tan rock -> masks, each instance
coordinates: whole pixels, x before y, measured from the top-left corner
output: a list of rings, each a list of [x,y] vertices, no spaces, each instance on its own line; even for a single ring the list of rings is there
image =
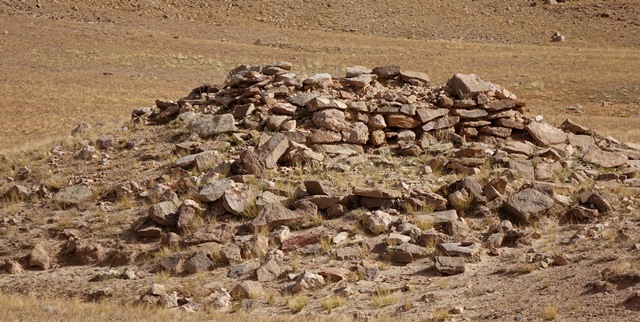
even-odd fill
[[[418,120],[417,120],[410,116],[403,114],[387,114],[385,119],[387,126],[392,127],[397,127],[407,129],[411,129],[417,127],[422,123]]]
[[[386,136],[384,131],[380,130],[375,130],[371,132],[370,137],[370,143],[375,146],[379,146],[385,144],[386,142]]]
[[[587,151],[587,152],[582,159],[586,162],[592,163],[598,165],[602,167],[610,168],[622,166],[626,163],[628,159],[627,155],[622,152],[611,152],[602,150],[596,146],[591,146]]]
[[[37,267],[44,270],[48,270],[51,266],[51,260],[47,252],[41,244],[36,244],[29,254],[28,258],[28,262],[30,267]]]
[[[547,146],[565,142],[567,139],[567,134],[561,130],[549,124],[532,121],[526,127],[527,132],[534,138],[535,143],[539,146]]]
[[[457,116],[450,116],[448,117],[443,117],[439,119],[434,120],[427,123],[422,126],[422,130],[424,131],[428,131],[440,129],[450,127],[455,125],[459,122],[460,118]]]

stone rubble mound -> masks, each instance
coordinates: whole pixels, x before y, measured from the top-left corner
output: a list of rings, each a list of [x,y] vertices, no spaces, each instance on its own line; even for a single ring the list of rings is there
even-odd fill
[[[133,178],[118,183],[111,194],[115,200],[138,197],[150,201],[143,217],[132,225],[131,230],[139,240],[161,240],[163,245],[183,249],[159,261],[159,269],[178,274],[191,274],[228,267],[227,277],[245,281],[224,287],[209,304],[226,308],[231,300],[251,298],[270,286],[289,294],[315,290],[357,274],[362,280],[377,281],[380,261],[403,265],[418,262],[443,275],[464,274],[466,263],[479,263],[486,255],[499,256],[503,247],[522,247],[541,237],[529,224],[543,218],[554,218],[562,222],[592,223],[614,211],[635,212],[637,205],[627,199],[626,209],[611,201],[611,194],[589,183],[607,181],[630,187],[640,187],[640,145],[616,142],[567,119],[560,127],[524,115],[526,104],[502,86],[482,80],[478,75],[456,74],[443,85],[434,86],[427,75],[391,65],[371,69],[360,66],[348,68],[345,77],[294,72],[290,63],[278,62],[266,65],[240,66],[230,71],[223,85],[201,85],[177,101],[156,101],[156,107],[134,110],[131,116],[135,126],[163,126],[187,129],[190,137],[181,137],[172,150],[178,156],[155,182],[142,184]],[[382,171],[394,168],[389,154],[414,159],[416,180],[401,181],[392,175],[378,181],[369,178],[344,190],[312,177],[315,171],[354,172],[366,177],[372,173],[359,173],[365,164],[377,164]],[[27,199],[34,194],[49,194],[61,207],[70,207],[94,198],[89,183],[78,183],[54,192],[41,192],[15,183],[4,195],[16,199]],[[131,263],[134,255],[117,250],[109,252],[98,245],[82,242],[72,236],[64,246],[64,253],[74,255],[80,263]],[[294,274],[290,253],[306,256],[329,253],[334,260],[345,261],[345,265],[315,268]],[[273,176],[290,174],[296,167],[304,170],[307,178],[288,189],[276,186]],[[566,258],[533,252],[526,261],[542,267],[567,264]],[[141,296],[142,302],[177,304],[178,294],[152,291]],[[52,265],[41,246],[31,252],[28,265],[47,269]],[[77,151],[77,160],[91,162],[97,158],[94,146]],[[335,230],[322,221],[343,220],[345,226],[355,223],[361,230]],[[115,149],[112,136],[98,138],[95,145],[100,150]],[[476,218],[493,224],[477,232],[470,223]],[[20,272],[20,263],[6,262],[7,272]],[[143,155],[138,160],[155,160],[157,156]],[[129,142],[124,149],[132,149],[137,143]],[[599,234],[596,226],[590,236]]]

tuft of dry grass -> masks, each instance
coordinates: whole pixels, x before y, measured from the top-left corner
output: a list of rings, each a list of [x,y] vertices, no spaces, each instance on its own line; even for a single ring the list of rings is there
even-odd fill
[[[306,307],[309,303],[309,297],[302,295],[300,295],[287,299],[287,305],[293,314],[295,314],[299,312]]]
[[[558,308],[556,305],[552,305],[544,308],[542,312],[542,316],[544,320],[549,321],[553,321],[557,319],[558,315]]]
[[[171,310],[157,307],[125,305],[114,300],[110,299],[102,301],[98,304],[94,303],[83,303],[78,300],[42,298],[30,295],[0,294],[0,315],[4,321],[23,321],[27,316],[29,321],[67,321],[71,322],[92,321],[119,321],[126,322],[149,321],[153,322],[176,321],[221,321],[240,322],[249,320],[259,322],[297,321],[296,317],[280,315],[253,315],[249,312],[239,311],[231,313],[224,313],[213,311],[199,311],[192,313],[179,310]],[[309,316],[304,319],[310,321],[326,321],[320,316]]]
[[[397,295],[389,290],[378,289],[371,299],[374,306],[374,307],[379,308],[391,305],[398,303],[398,299]]]
[[[329,314],[336,308],[343,306],[346,302],[347,301],[343,298],[338,296],[331,296],[326,298],[321,302],[322,306],[326,309]]]

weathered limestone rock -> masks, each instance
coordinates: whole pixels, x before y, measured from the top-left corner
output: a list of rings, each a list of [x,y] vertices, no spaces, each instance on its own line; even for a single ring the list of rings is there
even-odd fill
[[[323,195],[332,196],[333,194],[332,189],[330,188],[322,182],[315,180],[307,180],[303,182],[303,183],[307,192],[311,195]]]
[[[348,85],[350,85],[354,86],[358,88],[362,88],[368,86],[372,82],[377,79],[377,75],[373,74],[362,74],[350,78],[346,78],[342,81]]]
[[[367,219],[367,225],[370,231],[376,234],[384,233],[388,230],[393,220],[393,217],[387,213],[383,211],[378,210],[370,214]]]
[[[444,117],[428,122],[422,126],[422,130],[424,131],[428,131],[446,128],[449,127],[456,125],[459,121],[461,119],[457,116],[450,116],[448,117]]]
[[[352,67],[348,67],[346,70],[346,77],[349,78],[358,76],[364,74],[372,74],[373,72],[371,69],[363,66],[354,66]]]
[[[26,187],[21,185],[15,184],[13,184],[9,190],[2,195],[2,198],[6,199],[15,200],[28,200],[31,194],[30,190]]]
[[[437,118],[448,114],[450,109],[446,108],[439,108],[437,109],[418,109],[416,112],[417,116],[420,121],[420,122],[424,123],[428,122]]]
[[[535,149],[535,146],[534,146],[528,142],[511,140],[507,140],[502,144],[501,148],[505,151],[509,153],[515,153],[522,154],[528,156],[532,156]]]
[[[503,205],[506,211],[507,211],[518,219],[526,223],[530,221],[535,216],[552,207],[555,201],[550,197],[535,189],[527,188],[513,195],[506,200]]]
[[[371,132],[369,141],[371,145],[378,146],[382,145],[386,143],[386,136],[384,131],[380,130],[375,130]]]
[[[574,134],[590,134],[592,130],[589,130],[589,128],[583,126],[570,120],[571,119],[567,119],[561,124],[560,128],[568,132],[570,132]]]
[[[319,96],[321,97],[316,97],[310,100],[308,104],[306,105],[309,112],[313,112],[325,109],[347,110],[347,105],[344,101],[328,96]]]
[[[207,271],[213,264],[209,257],[210,256],[208,252],[204,250],[200,250],[186,263],[185,267],[186,271],[192,274]]]
[[[387,114],[385,118],[387,126],[393,127],[397,127],[407,129],[411,129],[417,127],[422,123],[418,120],[417,120],[410,116],[402,114]]]
[[[256,281],[245,280],[235,286],[231,292],[232,298],[236,300],[249,299],[255,299],[261,296],[264,292],[260,282]]]
[[[450,275],[454,275],[464,273],[465,269],[465,264],[464,259],[460,257],[440,256],[435,256],[435,269],[439,272],[443,274]]]
[[[256,271],[257,280],[260,282],[266,282],[276,280],[282,272],[282,270],[275,259],[269,259],[259,267]]]
[[[340,131],[348,127],[348,123],[345,119],[345,115],[343,111],[336,109],[332,108],[328,108],[317,111],[312,114],[312,121],[315,126],[329,130],[336,131]]]
[[[79,184],[65,188],[59,192],[54,195],[54,200],[60,204],[64,206],[70,206],[79,204],[92,198],[93,196],[93,191],[87,186],[83,184]]]
[[[488,116],[488,112],[486,110],[480,109],[454,109],[453,111],[452,109],[452,114],[458,116],[462,119],[480,119],[485,117]]]
[[[240,159],[245,169],[249,174],[253,174],[258,178],[262,178],[265,176],[266,168],[259,156],[253,147],[250,147],[240,153]]]
[[[402,194],[400,191],[387,189],[369,188],[357,187],[353,187],[353,194],[358,196],[374,198],[379,199],[392,199],[401,198]]]
[[[29,266],[32,267],[37,267],[44,270],[48,270],[51,266],[51,259],[44,248],[41,244],[36,244],[29,254],[28,258]]]
[[[430,78],[425,73],[412,71],[401,71],[400,74],[400,78],[404,81],[410,83],[414,85],[429,85],[430,81]]]
[[[567,139],[567,134],[560,129],[556,128],[551,125],[546,123],[542,123],[533,121],[526,126],[527,132],[534,138],[535,142],[538,146],[548,146],[556,144],[565,142]]]
[[[189,129],[195,132],[199,136],[204,139],[209,138],[213,136],[218,134],[232,132],[237,131],[234,118],[232,114],[222,114],[220,115],[204,115],[200,116],[189,125]]]
[[[281,225],[287,225],[299,220],[302,216],[298,213],[288,209],[278,203],[268,204],[263,207],[256,218],[251,222],[255,230],[258,230],[265,226],[269,230]]]
[[[369,139],[369,129],[365,123],[361,122],[352,123],[352,126],[342,131],[342,140],[348,143],[357,144],[362,144],[362,145],[366,144]]]
[[[173,227],[177,225],[178,218],[177,213],[178,209],[172,202],[168,201],[164,201],[155,204],[150,207],[148,213],[148,217],[153,221],[162,226]]]
[[[222,179],[211,182],[207,184],[201,189],[199,193],[199,197],[202,202],[213,202],[220,199],[224,195],[226,191],[234,187],[234,182],[229,179]]]
[[[595,164],[603,167],[610,168],[622,166],[626,163],[628,159],[627,155],[622,152],[613,152],[605,151],[600,149],[596,146],[591,146],[587,151],[583,158],[583,161]]]
[[[284,133],[276,133],[265,143],[259,147],[258,152],[258,157],[262,160],[261,163],[268,169],[274,168],[277,164],[278,160],[284,155],[287,150],[289,146],[289,141]]]
[[[250,203],[251,202],[250,193],[247,189],[232,188],[226,191],[223,197],[223,205],[226,210],[231,213],[235,215],[242,215]]]
[[[441,255],[445,256],[458,257],[463,257],[468,258],[473,261],[479,260],[479,256],[480,248],[476,244],[470,243],[471,244],[463,243],[442,243],[437,245],[438,251]]]
[[[373,68],[372,72],[377,75],[380,79],[386,79],[393,78],[399,75],[400,75],[401,71],[399,66],[397,65],[389,65],[387,66],[382,66]]]
[[[297,293],[306,290],[313,290],[321,288],[325,285],[325,279],[321,275],[305,271],[304,273],[298,275],[295,279],[295,283],[289,288],[293,293]]]
[[[14,275],[21,274],[24,270],[21,264],[15,261],[8,261],[10,260],[6,261],[4,265],[4,269],[7,274]]]
[[[489,83],[482,80],[477,75],[473,74],[455,74],[452,78],[448,80],[447,85],[453,94],[460,99],[471,98],[478,94],[490,91],[491,87]]]
[[[199,171],[205,171],[216,166],[222,162],[221,157],[214,151],[206,151],[199,153],[186,156],[179,159],[174,163],[174,166],[185,169],[190,169],[194,167]]]

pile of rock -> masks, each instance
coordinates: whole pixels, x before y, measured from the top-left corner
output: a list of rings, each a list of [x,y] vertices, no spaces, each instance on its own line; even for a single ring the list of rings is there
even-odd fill
[[[147,114],[152,123],[165,123],[180,115],[182,119],[191,119],[191,127],[203,140],[218,134],[233,132],[240,128],[282,132],[296,153],[288,156],[288,161],[322,156],[305,154],[303,144],[317,152],[353,154],[362,152],[362,146],[396,145],[402,154],[417,155],[436,141],[461,145],[469,141],[497,143],[524,129],[528,121],[522,115],[523,102],[516,99],[515,95],[498,85],[484,81],[475,75],[455,74],[444,87],[430,88],[428,76],[420,72],[404,71],[394,65],[368,69],[364,67],[348,68],[346,77],[337,79],[327,74],[316,74],[309,76],[291,71],[291,63],[279,62],[264,66],[241,66],[233,70],[223,86],[200,86],[178,102],[158,102],[156,111],[135,110],[133,116],[137,121]],[[206,114],[196,116],[194,106]]]
[[[263,293],[262,286],[273,282],[286,294],[318,289],[354,274],[367,281],[375,281],[380,269],[374,258],[403,265],[419,262],[444,275],[463,274],[467,263],[481,262],[483,255],[500,256],[500,247],[519,247],[541,237],[527,226],[541,217],[554,215],[565,221],[596,221],[614,210],[637,212],[637,205],[629,201],[623,209],[616,209],[606,191],[592,185],[579,191],[576,187],[594,181],[613,181],[620,185],[640,187],[640,146],[597,135],[588,129],[567,119],[559,128],[543,122],[542,117],[529,118],[523,114],[524,102],[502,87],[472,75],[456,74],[442,86],[431,87],[429,78],[423,73],[402,70],[397,66],[348,68],[346,77],[335,78],[327,74],[306,75],[292,71],[292,65],[283,61],[263,66],[241,66],[231,71],[222,86],[202,85],[177,102],[156,101],[156,107],[133,111],[133,123],[156,125],[172,122],[171,128],[187,132],[172,144],[176,158],[158,168],[161,177],[142,185],[133,178],[115,184],[109,201],[145,198],[150,202],[145,216],[130,227],[140,240],[157,240],[162,247],[180,250],[158,261],[159,269],[178,274],[193,274],[225,267],[228,278],[245,280],[211,296],[211,305],[227,308],[229,300],[248,301]],[[413,158],[419,180],[389,184],[369,179],[341,190],[312,176],[291,185],[291,190],[277,186],[269,174],[295,171],[286,165],[314,164],[310,168],[349,172],[355,164],[392,164],[385,156],[386,151]],[[96,198],[89,182],[76,183],[52,192],[15,183],[2,197],[16,201],[44,195],[65,208]],[[61,253],[73,256],[73,264],[132,263],[134,255],[104,249],[69,235]],[[317,256],[327,254],[344,263],[334,267],[296,272],[289,253]],[[5,271],[18,274],[23,267],[49,269],[52,265],[44,248],[38,245],[25,260],[6,262]],[[191,301],[155,287],[140,301],[175,308],[196,309]],[[542,266],[566,264],[568,259],[533,253],[527,262]],[[100,137],[95,145],[106,151],[115,149],[114,137]],[[472,231],[471,218],[482,218],[482,225],[493,223],[483,231]],[[336,229],[322,223],[327,218],[358,229]],[[154,155],[142,154],[138,160],[158,160]],[[94,162],[94,158],[77,157],[75,162]],[[109,292],[99,289],[94,298],[108,296]],[[126,150],[136,145],[134,141],[120,146]]]

